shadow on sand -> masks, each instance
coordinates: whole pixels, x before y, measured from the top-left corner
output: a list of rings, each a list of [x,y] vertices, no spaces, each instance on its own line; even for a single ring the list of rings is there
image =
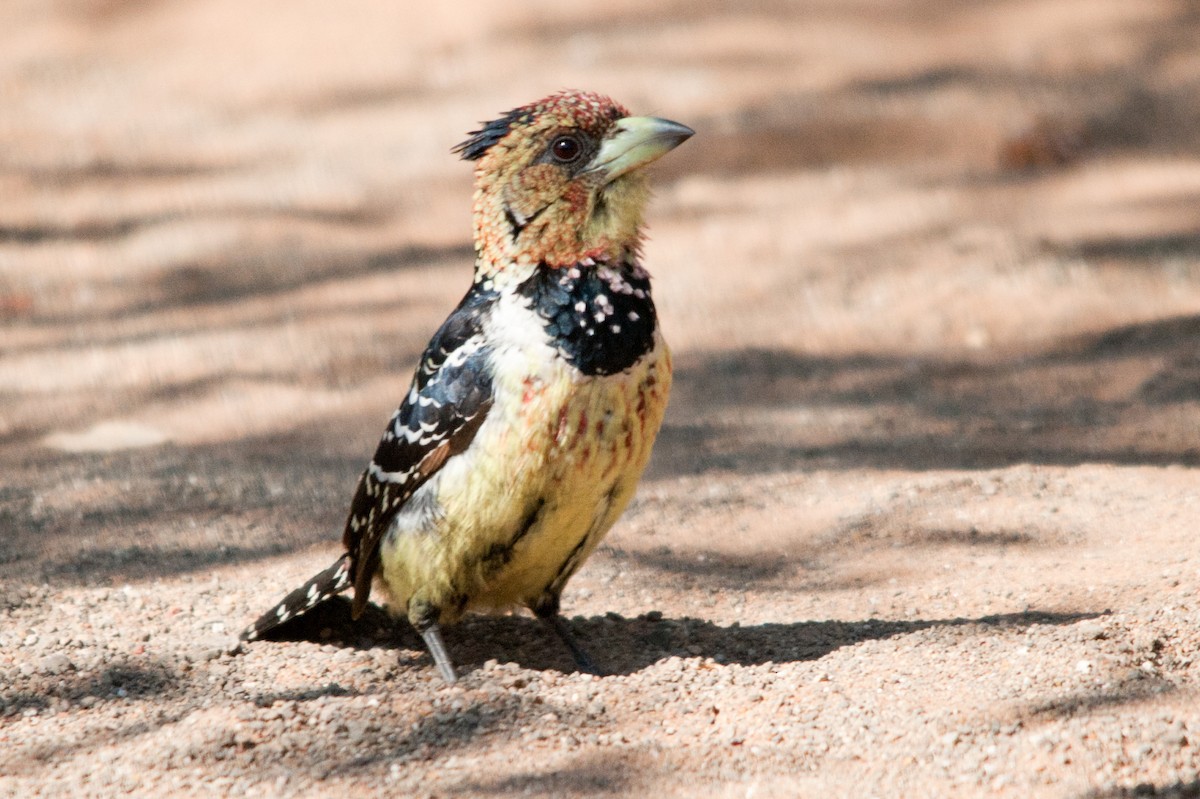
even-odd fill
[[[722,626],[698,617],[668,618],[654,611],[631,619],[615,613],[590,618],[576,617],[568,621],[582,645],[594,654],[598,665],[610,675],[629,675],[668,657],[710,658],[719,663],[745,666],[817,660],[837,649],[870,640],[888,639],[931,628],[977,626],[983,629],[1023,628],[1038,625],[1066,625],[1105,615],[1101,612],[1048,612],[1030,611],[974,618],[841,621],[810,621]],[[522,616],[471,616],[444,631],[447,646],[462,674],[467,675],[489,659],[504,659],[530,669],[575,672],[570,656],[557,639],[536,619]],[[349,601],[340,596],[278,628],[250,646],[269,646],[271,641],[313,641],[354,648],[368,648],[381,645],[419,651],[423,662],[429,662],[419,636],[404,622],[393,622],[384,611],[372,606],[358,622],[350,620]]]

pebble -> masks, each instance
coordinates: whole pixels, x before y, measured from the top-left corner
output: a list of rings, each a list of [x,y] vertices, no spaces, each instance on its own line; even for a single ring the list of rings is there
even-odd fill
[[[59,675],[73,668],[72,660],[66,655],[61,653],[56,653],[44,657],[39,660],[38,667],[38,671],[44,674],[55,675]]]
[[[1096,640],[1106,638],[1106,626],[1101,622],[1093,620],[1088,620],[1075,625],[1075,630],[1082,640]]]

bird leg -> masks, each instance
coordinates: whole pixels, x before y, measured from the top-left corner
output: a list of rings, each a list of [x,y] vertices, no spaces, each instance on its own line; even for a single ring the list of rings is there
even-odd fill
[[[445,647],[438,624],[434,622],[420,632],[425,644],[437,667],[440,674],[448,684],[454,684],[458,681],[455,669]]]
[[[442,638],[438,621],[441,614],[440,609],[423,599],[411,598],[408,605],[408,618],[411,624],[420,634],[441,675],[448,684],[456,684],[457,675]]]
[[[535,615],[563,642],[570,652],[578,670],[582,672],[599,676],[603,676],[604,672],[597,667],[590,656],[578,642],[565,619],[559,613],[559,597],[548,592],[530,606]]]
[[[568,648],[579,671],[603,677],[604,673],[595,665],[590,656],[577,641],[570,629],[569,625],[561,615],[556,615],[540,617],[543,623],[551,629]]]

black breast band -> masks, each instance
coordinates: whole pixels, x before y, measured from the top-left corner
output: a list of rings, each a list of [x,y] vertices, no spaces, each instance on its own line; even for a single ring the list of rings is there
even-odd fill
[[[543,321],[546,332],[562,356],[583,373],[591,376],[616,374],[630,367],[652,349],[657,314],[650,296],[650,278],[639,266],[626,263],[616,266],[600,263],[587,263],[565,268],[539,267],[531,277],[518,287],[518,293],[530,300],[533,309]]]

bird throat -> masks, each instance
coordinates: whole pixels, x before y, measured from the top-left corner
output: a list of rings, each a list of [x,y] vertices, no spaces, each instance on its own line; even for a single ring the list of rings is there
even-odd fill
[[[489,281],[495,287],[525,281],[535,268],[569,268],[590,259],[615,263],[638,251],[642,236],[642,214],[648,195],[643,177],[635,172],[598,189],[579,182],[558,194],[546,196],[530,191],[511,192],[486,183],[477,187],[474,213],[477,253],[476,282]]]

